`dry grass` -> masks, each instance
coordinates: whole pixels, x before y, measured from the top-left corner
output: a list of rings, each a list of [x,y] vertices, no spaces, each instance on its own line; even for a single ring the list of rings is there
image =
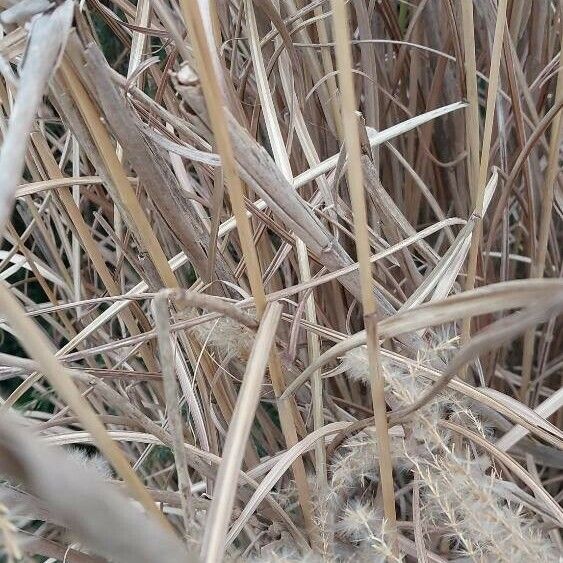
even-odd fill
[[[202,0],[0,0],[0,101],[2,110],[0,164],[0,560],[5,561],[125,562],[240,561],[558,561],[561,556],[563,440],[562,256],[563,176],[561,172],[563,4],[560,0],[355,0],[209,3]]]

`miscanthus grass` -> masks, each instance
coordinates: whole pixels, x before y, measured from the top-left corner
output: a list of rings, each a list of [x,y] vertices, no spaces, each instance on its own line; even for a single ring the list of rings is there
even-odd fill
[[[0,560],[8,562],[140,563],[201,561],[312,562],[548,562],[561,560],[563,441],[561,227],[562,209],[563,3],[559,0],[279,0],[214,2],[205,0],[0,0]]]

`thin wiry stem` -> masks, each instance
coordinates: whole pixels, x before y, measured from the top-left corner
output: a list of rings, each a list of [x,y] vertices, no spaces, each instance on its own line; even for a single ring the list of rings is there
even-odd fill
[[[158,338],[159,351],[167,409],[167,417],[174,442],[174,457],[178,479],[178,488],[183,515],[184,527],[187,533],[190,529],[193,517],[193,509],[191,499],[191,492],[192,484],[187,469],[186,453],[184,443],[181,414],[178,396],[178,388],[174,364],[174,351],[170,336],[170,326],[167,291],[166,291],[153,299],[153,310]]]

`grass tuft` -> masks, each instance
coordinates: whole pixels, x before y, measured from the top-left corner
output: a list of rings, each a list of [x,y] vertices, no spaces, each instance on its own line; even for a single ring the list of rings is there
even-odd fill
[[[2,0],[0,8],[0,561],[178,563],[186,561],[327,562],[559,561],[563,555],[562,265],[563,3],[559,0],[310,0],[206,2],[199,0]]]

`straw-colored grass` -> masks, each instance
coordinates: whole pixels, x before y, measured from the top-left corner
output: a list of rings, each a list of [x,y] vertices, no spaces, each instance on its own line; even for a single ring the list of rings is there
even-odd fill
[[[209,2],[201,0],[0,0],[0,432],[0,561],[60,562],[379,561],[557,561],[561,558],[563,439],[562,257],[563,2],[559,0],[346,0]]]

